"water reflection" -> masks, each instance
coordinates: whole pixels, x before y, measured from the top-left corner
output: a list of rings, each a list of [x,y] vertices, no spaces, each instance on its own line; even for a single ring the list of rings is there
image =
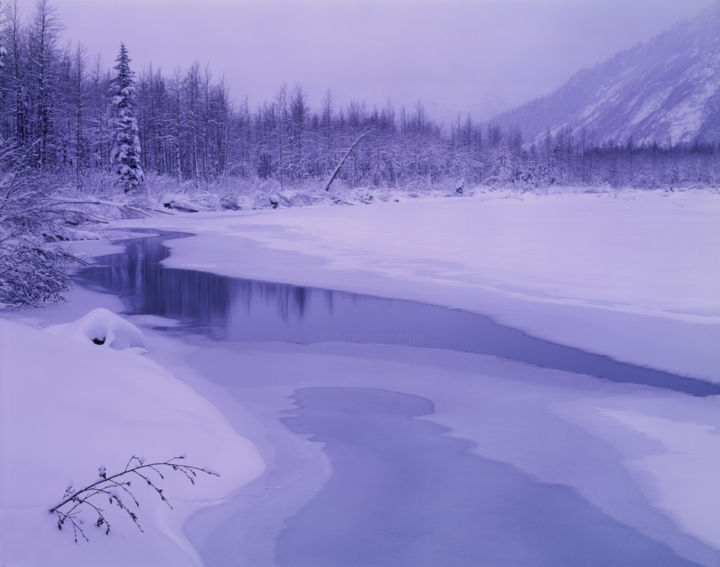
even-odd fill
[[[128,312],[132,314],[150,314],[178,319],[188,328],[211,334],[214,338],[249,341],[284,341],[298,343],[340,340],[360,342],[398,342],[401,337],[385,335],[371,330],[373,313],[365,312],[364,325],[359,319],[363,312],[357,308],[363,302],[362,296],[322,289],[227,277],[199,271],[165,268],[159,263],[168,256],[168,249],[162,243],[166,238],[184,236],[173,233],[123,241],[127,252],[100,257],[97,265],[79,272],[77,279],[88,287],[118,295],[125,301]]]
[[[215,331],[226,326],[231,304],[231,279],[196,271],[165,269],[158,263],[168,256],[168,249],[161,244],[161,238],[157,236],[124,241],[126,253],[108,255],[100,258],[97,265],[81,271],[77,277],[81,283],[94,289],[111,292],[122,298],[129,313],[158,315],[178,319],[189,325]]]
[[[494,355],[538,366],[585,374],[615,381],[649,385],[671,389],[695,395],[720,395],[720,385],[616,361],[606,356],[598,355],[537,338],[513,328],[501,325],[484,316],[468,312],[409,301],[387,299],[314,288],[227,277],[193,270],[165,268],[159,263],[169,255],[162,241],[184,235],[166,233],[160,236],[153,236],[125,241],[126,253],[103,256],[98,265],[82,271],[78,277],[84,285],[119,295],[124,299],[130,314],[150,314],[179,319],[185,327],[206,333],[217,339],[248,341],[275,341],[302,343],[337,341],[382,344],[398,344]]]

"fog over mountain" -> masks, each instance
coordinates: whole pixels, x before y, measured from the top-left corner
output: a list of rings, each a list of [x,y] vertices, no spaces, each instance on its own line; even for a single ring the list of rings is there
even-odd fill
[[[184,69],[195,61],[209,65],[215,77],[223,76],[234,101],[241,104],[246,96],[253,107],[274,96],[284,83],[292,88],[297,82],[308,93],[311,105],[318,105],[329,88],[338,104],[345,105],[354,100],[382,108],[389,98],[395,105],[412,108],[421,99],[432,118],[447,123],[469,112],[475,120],[484,120],[555,89],[578,69],[596,64],[616,52],[655,35],[682,18],[691,17],[708,4],[709,0],[245,0],[112,0],[52,0],[63,26],[62,42],[82,43],[93,57],[100,52],[103,67],[111,68],[121,40],[128,46],[136,72],[152,66],[171,74],[177,67]],[[30,17],[34,0],[21,0],[18,7]]]
[[[695,142],[717,142],[720,138],[720,21],[720,2],[716,2],[694,18],[676,24],[672,28],[648,41],[631,48],[592,68],[580,71],[555,92],[496,117],[492,122],[505,128],[519,126],[526,140],[531,141],[566,127],[576,134],[584,132],[588,140],[594,143],[616,142],[625,143],[630,140],[640,144],[658,143],[664,145]]]

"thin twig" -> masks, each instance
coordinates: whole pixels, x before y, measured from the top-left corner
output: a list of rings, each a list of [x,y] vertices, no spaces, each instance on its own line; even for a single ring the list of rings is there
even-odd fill
[[[121,472],[108,476],[103,466],[99,470],[100,479],[76,491],[69,487],[65,492],[62,501],[49,509],[50,513],[56,515],[58,521],[57,526],[60,531],[67,521],[72,525],[75,543],[79,541],[79,537],[86,541],[90,541],[82,526],[80,511],[86,507],[96,515],[95,523],[96,527],[104,527],[106,536],[111,532],[111,524],[105,512],[99,503],[99,497],[107,497],[110,505],[114,505],[124,512],[141,532],[144,531],[135,512],[129,508],[114,490],[120,490],[130,498],[135,508],[140,508],[140,502],[131,489],[131,482],[128,477],[136,476],[142,479],[144,483],[154,490],[162,501],[172,510],[173,507],[157,482],[165,479],[164,470],[181,473],[194,485],[199,472],[218,478],[219,474],[206,468],[184,464],[184,456],[174,457],[165,461],[146,463],[134,454],[129,460]],[[145,471],[151,471],[158,475],[159,480],[153,480]]]

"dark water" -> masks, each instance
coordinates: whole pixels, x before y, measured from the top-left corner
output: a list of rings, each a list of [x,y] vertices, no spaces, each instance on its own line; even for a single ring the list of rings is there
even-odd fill
[[[127,252],[102,257],[97,266],[82,271],[77,278],[87,286],[121,295],[130,314],[152,314],[179,319],[189,328],[221,339],[247,341],[278,341],[305,344],[328,341],[411,345],[493,355],[537,366],[584,374],[617,382],[649,385],[699,396],[720,395],[720,385],[622,362],[534,337],[516,329],[499,324],[487,317],[464,311],[408,301],[387,299],[322,289],[227,277],[198,271],[162,267],[159,262],[168,256],[168,250],[161,241],[183,235],[163,235],[125,241]]]
[[[316,497],[296,516],[288,521],[277,543],[276,558],[279,565],[299,567],[436,566],[470,567],[519,565],[561,567],[666,567],[697,565],[677,556],[669,547],[618,522],[587,502],[572,488],[538,482],[506,464],[482,458],[472,453],[473,443],[448,436],[449,430],[436,424],[411,418],[433,413],[432,403],[419,397],[381,390],[354,388],[312,388],[298,390],[294,396],[299,408],[285,422],[295,433],[309,434],[311,440],[324,443],[324,450],[333,464],[333,475]]]

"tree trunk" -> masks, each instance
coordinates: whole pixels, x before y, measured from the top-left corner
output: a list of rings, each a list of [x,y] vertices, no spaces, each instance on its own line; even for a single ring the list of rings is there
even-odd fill
[[[366,130],[355,139],[336,167],[325,187],[325,191],[329,191],[331,185],[339,173],[342,167],[347,159],[351,154],[360,141],[368,135],[372,130]]]

